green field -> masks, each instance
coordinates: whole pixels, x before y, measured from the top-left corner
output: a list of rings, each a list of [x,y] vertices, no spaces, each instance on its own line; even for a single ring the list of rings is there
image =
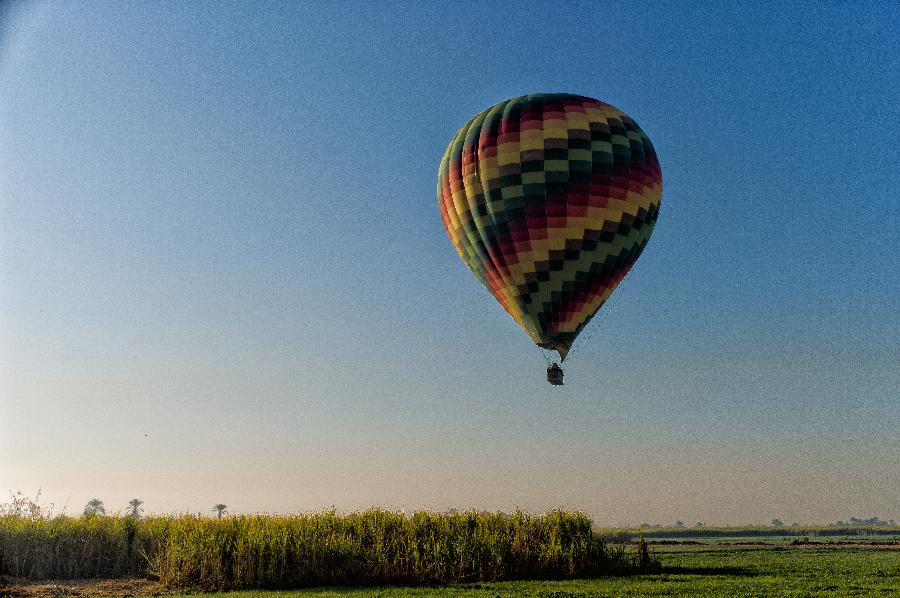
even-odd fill
[[[676,596],[725,597],[900,596],[900,550],[853,548],[829,549],[817,548],[701,546],[667,546],[655,550],[664,567],[662,573],[619,577],[558,581],[523,581],[451,585],[446,587],[406,587],[322,588],[285,592],[237,592],[216,595],[221,597],[248,598],[332,597],[349,598],[377,597],[390,598],[446,598],[464,596],[491,598],[499,597],[576,598]]]
[[[361,597],[476,597],[597,598],[605,596],[900,596],[900,529],[894,527],[850,529],[825,526],[780,530],[770,527],[740,527],[700,530],[618,530],[594,528],[584,513],[556,511],[541,515],[490,513],[393,513],[375,509],[343,516],[332,511],[288,516],[240,515],[218,519],[190,516],[135,518],[119,516],[53,517],[10,515],[0,517],[0,596],[128,596],[184,592],[197,597],[203,591],[230,589],[245,591],[215,595],[245,598],[322,596]],[[646,538],[653,554],[640,551],[634,538]],[[253,588],[286,588],[281,592]]]

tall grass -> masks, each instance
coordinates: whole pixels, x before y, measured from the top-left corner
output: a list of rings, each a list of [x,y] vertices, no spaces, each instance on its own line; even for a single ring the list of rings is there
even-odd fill
[[[467,512],[444,514],[425,512],[406,514],[375,509],[342,516],[333,511],[291,516],[243,515],[215,519],[188,515],[139,519],[128,517],[0,517],[0,573],[29,579],[140,576],[155,578],[172,587],[196,587],[205,589],[280,588],[335,584],[427,583],[513,579],[561,578],[616,573],[639,569],[643,563],[638,555],[607,547],[593,536],[590,519],[582,513],[556,511],[542,515]]]
[[[31,579],[66,579],[122,576],[138,571],[143,567],[142,553],[146,552],[147,530],[138,538],[137,529],[146,525],[131,518],[94,516],[73,518],[64,516],[31,519],[7,516],[0,518],[0,573]]]

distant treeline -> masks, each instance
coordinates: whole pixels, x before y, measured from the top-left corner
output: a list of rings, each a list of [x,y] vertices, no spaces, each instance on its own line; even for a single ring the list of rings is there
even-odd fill
[[[601,529],[596,531],[597,535],[606,542],[615,543],[632,542],[642,537],[649,539],[741,537],[823,537],[846,536],[891,536],[900,535],[900,526],[889,527],[881,526],[828,526],[740,527],[712,528],[707,527],[691,528],[614,529]]]
[[[847,523],[840,521],[837,522],[837,526],[849,525],[876,526],[894,526],[895,522],[894,520],[882,520],[877,517],[862,519],[854,517],[850,517]]]
[[[169,586],[207,589],[286,588],[333,584],[436,583],[514,579],[562,578],[622,573],[656,567],[644,548],[635,552],[609,546],[592,533],[591,520],[583,513],[556,511],[542,515],[467,512],[444,514],[421,512],[410,514],[372,510],[346,515],[329,512],[291,516],[243,515],[216,519],[189,515],[141,518],[126,516],[36,517],[0,516],[0,574],[27,579],[65,579],[134,576],[155,579]]]

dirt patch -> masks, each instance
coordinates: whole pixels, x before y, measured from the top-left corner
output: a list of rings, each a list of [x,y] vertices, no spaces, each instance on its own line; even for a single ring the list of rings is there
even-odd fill
[[[166,594],[160,583],[138,578],[70,580],[46,580],[34,582],[7,579],[0,579],[0,597],[9,597],[46,598],[67,596],[78,597],[96,596],[110,597],[157,596]]]
[[[894,542],[793,542],[785,547],[799,549],[809,548],[816,549],[827,549],[840,550],[844,549],[849,550],[895,550],[900,551],[900,543]]]
[[[725,546],[756,547],[762,547],[779,549],[798,548],[860,549],[891,550],[900,550],[900,541],[893,540],[883,541],[859,541],[847,540],[819,541],[801,540],[797,539],[790,542],[780,543],[761,541],[746,541],[702,542],[691,540],[648,540],[647,544],[653,546],[692,546],[721,547]]]
[[[824,546],[828,548],[834,547],[847,546],[855,548],[878,548],[889,549],[900,548],[900,541],[896,540],[882,541],[862,542],[854,540],[836,540],[821,542],[817,540],[794,540],[790,546]]]
[[[698,545],[702,544],[702,542],[690,540],[648,540],[647,543],[649,545]]]

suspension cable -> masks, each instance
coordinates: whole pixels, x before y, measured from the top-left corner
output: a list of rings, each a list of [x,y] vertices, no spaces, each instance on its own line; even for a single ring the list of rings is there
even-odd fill
[[[570,360],[575,353],[588,343],[589,340],[599,331],[602,326],[602,321],[609,317],[610,312],[614,311],[621,298],[623,289],[625,288],[630,275],[630,270],[616,288],[610,298],[603,304],[587,327],[587,335],[580,335],[576,342],[570,350],[566,360]]]
[[[538,346],[538,348],[542,356],[546,362],[548,366],[551,364],[551,358],[543,347]]]

